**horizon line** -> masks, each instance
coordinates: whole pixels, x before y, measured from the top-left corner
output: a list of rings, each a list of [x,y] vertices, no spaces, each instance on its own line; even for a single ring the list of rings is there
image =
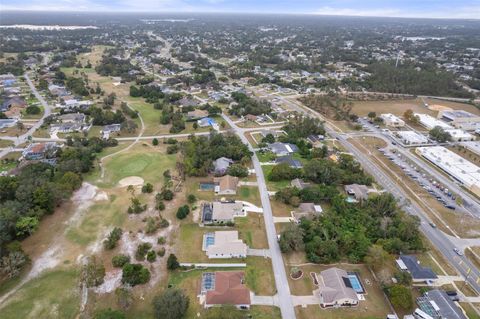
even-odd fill
[[[239,12],[227,11],[170,11],[168,10],[162,11],[120,10],[116,11],[108,10],[46,10],[26,9],[28,10],[16,9],[2,9],[0,4],[0,14],[13,12],[18,13],[47,13],[51,14],[60,13],[90,14],[94,13],[109,14],[113,15],[114,14],[182,14],[186,15],[191,14],[216,14],[220,15],[223,14],[246,15],[278,15],[301,16],[333,17],[362,18],[384,18],[407,19],[417,19],[440,20],[452,20],[475,21],[480,21],[480,18],[456,18],[438,17],[416,16],[403,16],[387,15],[383,16],[357,15],[343,15],[315,13],[306,13],[300,12],[296,13],[284,12],[268,12],[246,11]]]

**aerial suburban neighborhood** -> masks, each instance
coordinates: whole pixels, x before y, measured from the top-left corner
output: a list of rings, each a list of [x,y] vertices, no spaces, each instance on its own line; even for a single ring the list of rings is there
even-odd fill
[[[34,11],[0,8],[0,280],[0,318],[178,319],[182,318],[337,319],[480,319],[480,73],[480,23],[479,19],[425,19],[417,17],[367,17],[312,14],[208,13],[201,11],[153,12]],[[221,8],[232,1],[213,1]]]

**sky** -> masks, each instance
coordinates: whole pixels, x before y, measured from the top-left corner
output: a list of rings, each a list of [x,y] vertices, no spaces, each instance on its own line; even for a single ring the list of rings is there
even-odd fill
[[[407,17],[480,19],[480,0],[335,0],[0,0],[0,10],[26,10],[49,11],[108,11],[131,12],[208,12],[279,13],[333,15],[362,16]]]

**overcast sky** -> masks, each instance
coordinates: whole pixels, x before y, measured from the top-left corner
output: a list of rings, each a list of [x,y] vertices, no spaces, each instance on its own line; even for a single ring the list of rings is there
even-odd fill
[[[299,13],[331,15],[379,16],[402,17],[453,18],[469,18],[480,19],[480,0],[350,0],[0,0],[0,10],[7,10],[86,11],[111,11],[182,12],[236,12],[259,13]]]

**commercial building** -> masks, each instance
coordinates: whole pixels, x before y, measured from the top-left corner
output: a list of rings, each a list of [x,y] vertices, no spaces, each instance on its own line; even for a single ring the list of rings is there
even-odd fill
[[[238,238],[238,231],[217,231],[213,233],[206,233],[203,238],[202,250],[206,252],[208,258],[245,258],[247,255],[247,246],[242,240]]]
[[[400,131],[396,132],[396,134],[405,145],[416,145],[427,144],[429,141],[427,137],[418,133],[414,131]]]
[[[420,124],[426,128],[426,129],[430,130],[437,126],[438,126],[446,130],[447,129],[453,129],[453,126],[450,125],[438,119],[427,114],[415,113],[414,114],[419,120]]]
[[[440,119],[455,127],[456,128],[469,131],[472,130],[472,131],[480,128],[480,116],[471,113],[463,110],[447,110],[439,112],[438,117]]]
[[[463,142],[459,144],[464,147],[470,151],[476,154],[476,155],[480,155],[480,142],[470,141],[468,142]]]
[[[461,183],[472,192],[479,196],[480,196],[480,167],[474,164],[446,148],[441,146],[435,146],[431,147],[422,147],[416,148],[416,153],[422,156],[440,168]]]
[[[460,129],[448,129],[444,131],[448,133],[449,133],[451,137],[452,141],[458,142],[471,141],[475,140],[476,138],[475,136],[471,134]]]
[[[380,114],[380,118],[382,118],[385,125],[393,127],[401,127],[405,126],[405,122],[397,116],[390,113]]]

